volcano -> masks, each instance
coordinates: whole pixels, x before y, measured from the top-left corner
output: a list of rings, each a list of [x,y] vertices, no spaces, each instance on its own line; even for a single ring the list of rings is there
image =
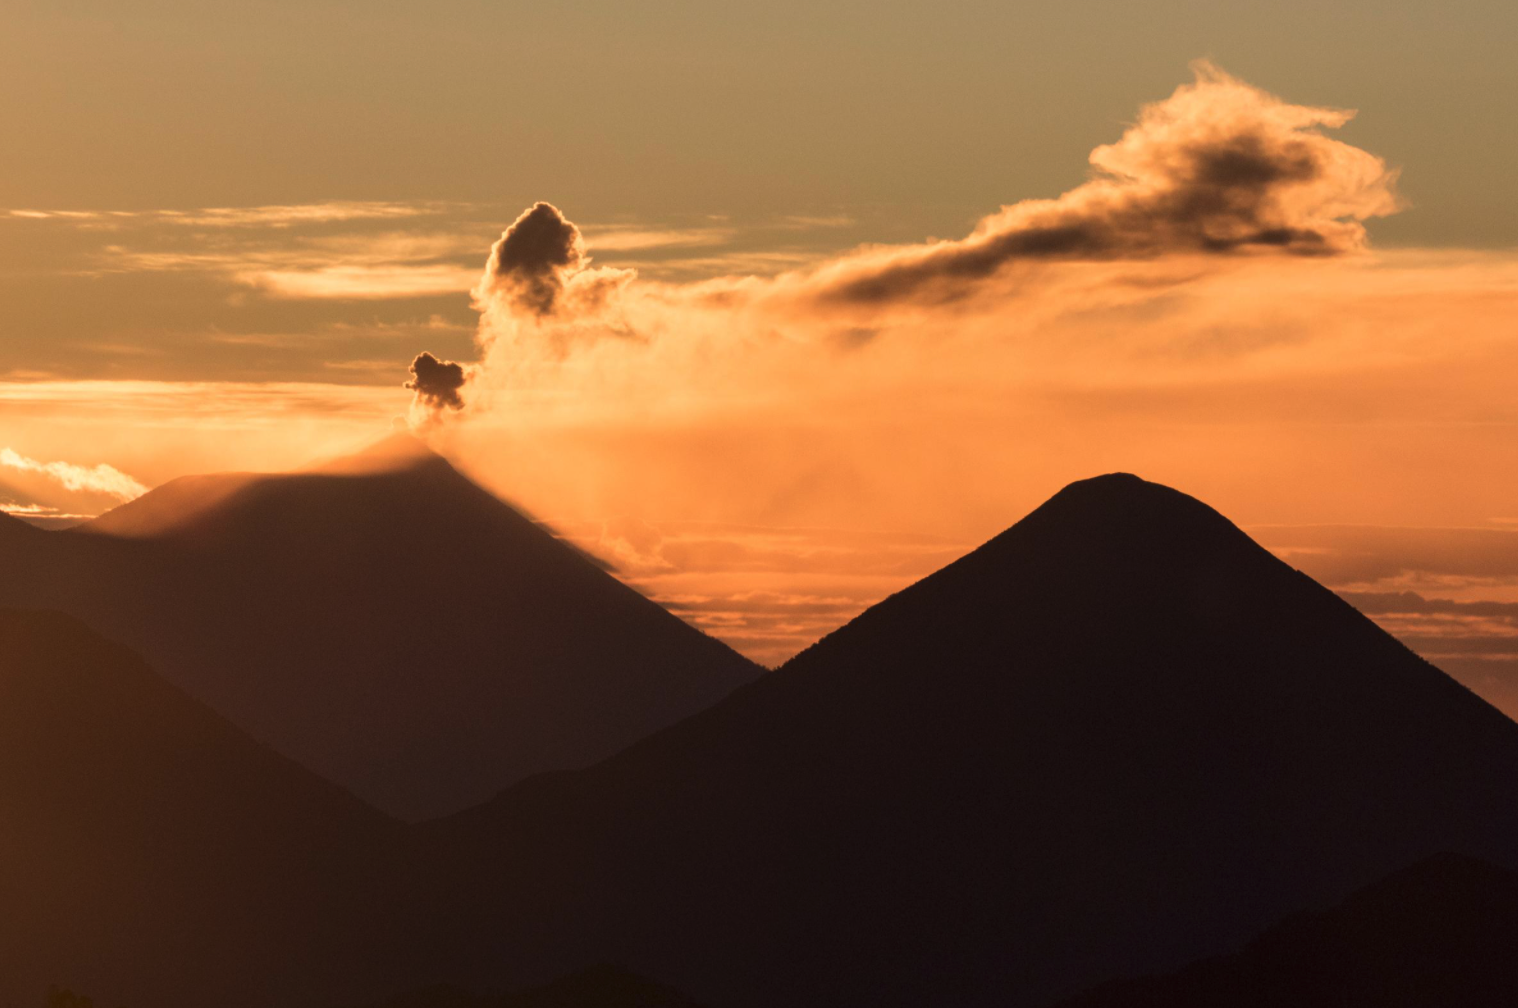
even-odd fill
[[[394,815],[416,820],[462,809],[534,773],[588,765],[712,703],[762,670],[622,583],[602,566],[477,485],[405,434],[311,472],[278,475],[218,474],[177,479],[84,525],[56,533],[22,528],[0,537],[10,575],[0,587],[0,604],[62,610],[141,653],[162,675],[276,749]]]
[[[1511,866],[1518,861],[1518,726],[1395,640],[1336,596],[1274,557],[1199,500],[1128,474],[1077,482],[981,548],[869,610],[771,674],[593,768],[527,780],[482,807],[421,827],[434,867],[422,887],[447,927],[412,942],[432,969],[474,985],[551,976],[590,961],[615,961],[722,1006],[1043,1006],[1112,978],[1162,971],[1236,947],[1287,913],[1331,905],[1358,887],[1443,850]]]

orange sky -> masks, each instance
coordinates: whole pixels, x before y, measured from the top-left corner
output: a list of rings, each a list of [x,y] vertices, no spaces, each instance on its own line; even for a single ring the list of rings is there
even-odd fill
[[[1500,248],[1375,246],[1374,223],[1406,206],[1395,165],[1332,137],[1350,114],[1280,100],[1202,64],[1196,81],[1144,109],[1091,154],[1088,178],[1054,199],[1016,201],[968,226],[964,238],[864,246],[867,213],[799,214],[743,223],[713,215],[569,224],[554,207],[536,210],[490,247],[521,207],[418,201],[334,201],[157,212],[13,208],[1,223],[15,276],[18,250],[33,243],[48,266],[95,292],[58,316],[79,323],[116,313],[120,324],[65,361],[15,356],[0,389],[0,496],[24,514],[91,515],[179,473],[296,467],[381,437],[403,416],[475,477],[617,565],[624,576],[702,626],[770,664],[1003,528],[1070,480],[1125,469],[1199,495],[1487,693],[1518,709],[1518,256]],[[235,318],[251,302],[264,312],[262,332],[211,323],[183,353],[146,332],[167,322],[183,289]],[[461,410],[402,389],[407,361],[424,349],[469,365]],[[443,310],[380,319],[371,306],[399,300]]]

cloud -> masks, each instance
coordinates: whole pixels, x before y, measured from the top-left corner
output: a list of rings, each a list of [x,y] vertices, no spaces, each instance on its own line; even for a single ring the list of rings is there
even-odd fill
[[[1322,526],[1266,526],[1249,529],[1260,543],[1329,586],[1368,585],[1411,578],[1475,581],[1518,581],[1518,531],[1498,528],[1463,528],[1328,525]]]
[[[323,203],[206,208],[194,211],[157,211],[154,216],[175,224],[204,227],[286,227],[297,225],[368,220],[405,218],[440,213],[445,206],[434,203],[410,203],[371,201],[331,201]]]
[[[1518,718],[1518,601],[1458,600],[1425,596],[1411,591],[1384,592],[1341,591],[1341,596],[1415,651],[1471,688],[1513,718]]]
[[[402,386],[415,392],[413,406],[431,414],[445,409],[462,410],[465,404],[459,392],[467,379],[462,365],[451,361],[443,361],[428,352],[422,352],[415,357],[409,369],[413,377]]]
[[[776,665],[853,617],[869,605],[965,554],[969,545],[931,535],[697,521],[653,521],[624,517],[600,521],[553,521],[557,534],[592,556],[603,559],[622,578],[682,618],[735,647],[762,664]]]
[[[1395,175],[1380,158],[1321,133],[1351,119],[1348,111],[1290,104],[1199,62],[1194,81],[1146,108],[1118,140],[1091,152],[1092,178],[1056,199],[1016,202],[983,219],[966,238],[895,247],[866,247],[819,263],[803,254],[775,251],[668,261],[643,267],[651,278],[640,282],[632,271],[593,268],[580,230],[551,203],[538,202],[521,214],[493,246],[473,298],[480,313],[478,387],[518,390],[547,376],[661,368],[690,386],[778,379],[788,371],[829,369],[828,354],[889,342],[889,329],[964,334],[976,326],[1033,328],[1071,311],[1119,313],[1169,297],[1232,263],[1319,260],[1365,248],[1364,219],[1396,211]],[[697,268],[787,271],[680,283],[677,274]]]
[[[592,242],[598,250],[613,251],[638,251],[667,248],[720,245],[730,242],[737,232],[731,228],[653,228],[637,225],[602,225],[589,228]]]
[[[913,298],[953,298],[1019,260],[1144,258],[1170,253],[1223,253],[1267,251],[1322,256],[1358,250],[1366,239],[1361,220],[1394,212],[1400,205],[1394,190],[1396,175],[1377,157],[1316,132],[1318,128],[1343,126],[1354,112],[1289,104],[1231,77],[1204,61],[1195,64],[1196,81],[1142,110],[1138,121],[1115,143],[1096,148],[1090,156],[1093,178],[1054,200],[1024,200],[986,218],[964,239],[869,253],[844,259],[814,276],[810,285],[819,297],[840,302],[877,303]]]
[[[731,251],[717,255],[671,258],[638,263],[639,276],[674,279],[703,278],[741,274],[760,276],[774,275],[786,270],[793,270],[823,258],[815,252],[769,250]]]
[[[1505,602],[1485,600],[1467,601],[1425,597],[1415,592],[1361,592],[1345,591],[1338,593],[1362,612],[1371,615],[1439,614],[1466,617],[1492,617],[1511,621],[1518,633],[1518,602]]]
[[[519,216],[492,247],[485,274],[475,296],[484,303],[503,298],[525,310],[540,315],[550,314],[558,307],[566,279],[580,269],[585,257],[583,240],[578,229],[551,204],[539,202]]]
[[[847,214],[817,215],[805,215],[794,214],[783,216],[776,227],[787,230],[803,230],[840,228],[852,226],[857,222]]]
[[[5,212],[12,218],[96,223],[155,222],[198,227],[263,227],[284,228],[292,226],[341,222],[407,218],[443,212],[447,205],[436,203],[410,203],[375,201],[329,201],[321,203],[202,208],[193,210],[93,211],[14,209]]]
[[[92,274],[127,272],[200,272],[217,274],[271,298],[294,300],[372,300],[429,297],[466,292],[477,282],[478,270],[453,261],[461,254],[478,247],[478,236],[448,233],[385,233],[259,237],[230,244],[222,239],[211,243],[211,249],[146,251],[118,245],[106,245],[100,265]]]
[[[21,455],[7,447],[0,450],[0,465],[14,470],[42,474],[70,491],[83,491],[107,495],[124,501],[133,499],[148,491],[146,487],[130,476],[106,464],[87,467],[60,461],[43,463]]]
[[[598,270],[602,248],[549,204],[531,206],[492,249],[485,276],[451,277],[456,289],[475,288],[479,364],[468,366],[467,411],[439,408],[433,438],[475,476],[607,557],[644,591],[767,661],[780,659],[858,610],[1001,530],[1070,480],[1112,470],[1135,471],[1194,493],[1242,521],[1473,525],[1513,510],[1509,473],[1518,462],[1517,343],[1518,255],[1495,252],[1369,251],[1363,222],[1396,207],[1393,173],[1377,157],[1324,136],[1349,113],[1289,104],[1207,68],[1092,155],[1093,177],[1057,199],[1019,201],[991,214],[960,240],[857,250],[821,260],[800,246],[743,242],[684,250],[652,228],[603,229],[613,245],[669,248],[631,272]],[[183,417],[237,426],[236,452],[277,460],[273,430],[290,425],[283,452],[309,451],[313,432],[366,440],[360,426],[395,415],[403,392],[387,389],[254,389],[234,412],[226,388],[135,395],[130,432],[109,388],[81,390],[66,411],[96,418],[82,444],[102,433],[121,438],[115,460],[142,476],[136,430],[193,442],[180,471],[219,467],[229,439]],[[1515,602],[1513,549],[1492,531],[1261,533],[1291,561],[1342,589],[1419,592],[1474,603],[1489,589]],[[296,255],[219,231],[202,251],[236,255],[267,295],[344,291],[348,278],[322,270],[452,267],[467,261],[453,247],[391,247],[365,235],[338,249],[291,235]],[[1432,638],[1434,626],[1496,616],[1428,611],[1407,615],[1404,631]],[[849,539],[857,529],[934,532],[943,538],[919,543]],[[36,457],[76,457],[68,443],[44,452],[36,441],[14,443]],[[367,272],[355,286],[383,292],[392,279]],[[0,424],[10,395],[44,395],[0,386]],[[794,240],[774,219],[764,233]],[[230,276],[231,259],[204,266]],[[271,273],[300,275],[282,289]],[[471,238],[477,263],[488,242]]]
[[[540,201],[521,214],[492,247],[485,272],[474,292],[476,303],[485,314],[503,314],[508,317],[549,317],[567,308],[597,307],[611,289],[631,279],[631,271],[591,269],[581,233],[554,205]]]
[[[232,274],[238,282],[258,288],[267,296],[285,299],[314,299],[367,300],[427,297],[461,292],[468,289],[477,274],[475,270],[444,264],[398,264],[376,266],[324,266],[306,269],[235,269]]]
[[[301,439],[310,420],[341,423],[341,436],[353,439],[355,431],[382,429],[394,414],[400,394],[396,387],[343,385],[309,382],[227,382],[116,380],[0,381],[0,420],[19,425],[26,420],[48,428],[75,428],[88,431],[87,438],[99,439],[119,430],[123,442],[148,442],[137,449],[150,458],[154,445],[174,441],[178,435],[219,445],[219,456],[227,457],[228,432],[237,432],[239,442],[265,431],[278,440]],[[314,447],[284,458],[304,458]]]

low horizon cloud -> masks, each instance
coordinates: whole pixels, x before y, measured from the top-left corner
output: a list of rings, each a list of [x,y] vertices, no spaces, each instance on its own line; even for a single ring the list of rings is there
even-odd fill
[[[22,455],[10,448],[0,448],[0,466],[17,472],[39,474],[67,491],[91,493],[110,497],[122,502],[129,501],[147,492],[148,488],[134,478],[110,465],[102,463],[91,466],[83,466],[63,461],[41,462]]]

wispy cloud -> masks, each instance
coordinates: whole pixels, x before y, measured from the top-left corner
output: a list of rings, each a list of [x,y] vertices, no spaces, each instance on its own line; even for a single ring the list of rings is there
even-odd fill
[[[361,201],[331,201],[326,203],[206,208],[190,212],[158,211],[156,216],[171,223],[203,227],[287,227],[291,225],[416,217],[440,213],[447,208],[447,204]]]
[[[0,381],[0,415],[25,416],[44,421],[55,417],[83,422],[86,418],[103,423],[128,422],[136,427],[177,428],[189,423],[198,428],[217,431],[275,429],[285,422],[299,423],[313,415],[348,414],[380,431],[384,430],[408,399],[399,381],[381,386],[356,386],[307,382],[231,382],[106,380]]]
[[[830,229],[848,227],[856,223],[855,219],[845,214],[834,214],[832,215],[787,215],[782,217],[776,226],[782,229],[799,230]]]
[[[268,296],[287,299],[319,299],[364,300],[425,297],[466,293],[478,278],[478,269],[437,264],[395,264],[387,266],[331,266],[298,270],[256,269],[232,270],[231,275],[237,282],[259,289]]]
[[[695,521],[649,521],[621,517],[612,521],[549,523],[554,530],[586,552],[604,560],[623,578],[676,614],[763,664],[775,666],[888,595],[964,554],[968,546],[937,535]]]
[[[76,221],[97,219],[102,215],[94,212],[76,211],[52,211],[18,209],[8,211],[8,217],[31,220],[43,220],[52,219]]]
[[[819,252],[776,250],[747,250],[704,256],[694,256],[645,261],[610,259],[608,265],[620,267],[635,267],[640,276],[652,279],[690,280],[739,275],[765,277],[800,268],[823,259],[825,254]]]
[[[1286,561],[1324,583],[1413,650],[1471,687],[1510,715],[1518,719],[1518,532],[1509,529],[1325,525],[1317,526],[1268,526],[1250,529],[1257,539]]]
[[[0,466],[24,472],[38,473],[58,483],[67,490],[100,493],[123,500],[131,500],[147,491],[146,487],[130,476],[106,464],[83,466],[61,461],[40,462],[21,455],[7,447],[0,450]]]
[[[434,202],[414,203],[376,201],[330,201],[318,203],[267,205],[244,207],[213,207],[190,210],[163,209],[134,211],[90,211],[47,209],[11,209],[4,212],[11,218],[81,223],[90,222],[157,222],[187,226],[218,228],[249,227],[285,228],[301,225],[414,217],[442,213],[455,205]]]
[[[721,245],[730,242],[737,233],[736,229],[725,227],[685,228],[654,228],[637,225],[587,225],[583,230],[587,240],[595,249],[609,251],[638,251],[658,249]]]
[[[459,258],[478,249],[479,236],[438,233],[399,233],[368,235],[309,236],[277,244],[247,244],[211,251],[201,249],[142,250],[119,245],[105,247],[97,272],[210,272],[274,298],[300,300],[313,299],[364,300],[426,297],[467,292],[479,276],[478,265],[460,265]]]

